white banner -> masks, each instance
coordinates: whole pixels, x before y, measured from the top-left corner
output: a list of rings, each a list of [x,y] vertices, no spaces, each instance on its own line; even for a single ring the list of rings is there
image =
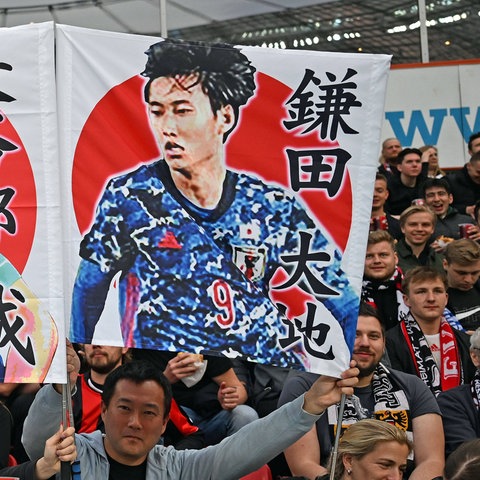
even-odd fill
[[[0,30],[0,270],[0,284],[2,292],[0,300],[0,372],[5,382],[34,382],[51,381],[62,382],[66,381],[65,362],[64,298],[63,285],[62,225],[60,209],[59,173],[54,58],[54,33],[53,22]]]
[[[68,205],[66,237],[68,248],[67,292],[73,290],[71,337],[74,341],[222,354],[338,375],[348,363],[355,332],[374,177],[377,164],[385,87],[390,56],[287,51],[242,47],[216,47],[213,54],[204,46],[178,46],[158,39],[57,25],[57,72],[63,185],[72,185],[72,195],[64,197]],[[147,89],[148,105],[144,98],[146,52],[154,43],[146,73],[154,81]],[[223,146],[218,136],[231,128],[232,132]],[[238,101],[239,115],[231,105]]]

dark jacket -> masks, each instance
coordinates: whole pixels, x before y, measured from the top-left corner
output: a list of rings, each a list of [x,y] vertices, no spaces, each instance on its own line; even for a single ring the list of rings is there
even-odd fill
[[[454,208],[450,206],[444,218],[437,217],[434,231],[433,238],[435,239],[442,235],[448,237],[452,238],[457,239],[461,238],[459,231],[459,224],[467,223],[474,224],[473,218],[468,215],[460,213]]]
[[[480,184],[474,183],[468,173],[467,166],[466,164],[460,171],[453,172],[445,177],[449,183],[451,188],[451,192],[453,196],[453,201],[452,206],[457,209],[461,213],[466,214],[466,207],[475,204],[477,200],[480,200]]]
[[[441,409],[445,435],[445,452],[447,456],[451,453],[462,443],[469,440],[480,438],[480,415],[473,402],[470,384],[465,384],[441,393],[437,398],[438,404]]]
[[[21,480],[32,480],[36,479],[35,472],[36,461],[30,461],[23,463],[16,466],[7,467],[0,470],[0,474],[2,477],[17,477]]]
[[[410,246],[406,243],[404,237],[396,243],[396,250],[398,258],[398,264],[404,273],[413,268],[419,266],[428,266],[437,270],[443,274],[444,272],[442,257],[438,254],[427,244],[424,250],[418,258],[414,255]]]
[[[416,180],[416,185],[413,187],[406,187],[401,181],[401,175],[393,175],[389,177],[387,185],[389,192],[389,196],[385,204],[385,210],[392,215],[399,215],[407,208],[411,205],[413,200],[423,198],[423,184],[428,177],[428,162],[424,162],[422,165],[422,169],[420,174]]]

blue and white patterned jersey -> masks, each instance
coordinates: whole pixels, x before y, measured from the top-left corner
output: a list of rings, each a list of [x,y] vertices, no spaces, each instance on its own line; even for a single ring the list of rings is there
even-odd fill
[[[94,224],[83,240],[80,251],[82,259],[74,290],[72,317],[72,341],[90,343],[106,294],[105,290],[111,279],[118,271],[122,271],[120,283],[120,307],[123,334],[128,345],[163,350],[185,350],[234,356],[241,355],[279,365],[303,368],[298,346],[283,350],[277,341],[286,336],[285,319],[269,298],[270,280],[279,266],[291,273],[292,268],[282,262],[281,256],[299,252],[299,232],[308,232],[312,236],[310,251],[330,251],[332,259],[328,262],[309,262],[309,269],[337,294],[320,299],[342,325],[356,325],[358,299],[340,267],[340,254],[322,234],[305,210],[292,195],[278,186],[268,185],[249,175],[227,171],[221,200],[215,210],[202,210],[190,203],[175,187],[165,162],[157,161],[110,181],[99,203]]]

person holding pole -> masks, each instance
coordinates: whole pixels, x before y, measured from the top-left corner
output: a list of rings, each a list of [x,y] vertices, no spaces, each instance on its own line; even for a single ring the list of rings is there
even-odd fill
[[[105,381],[102,396],[102,415],[105,427],[105,435],[98,431],[88,434],[76,435],[75,440],[82,472],[82,480],[95,480],[101,479],[118,480],[126,478],[146,480],[206,480],[210,479],[235,480],[256,470],[306,433],[330,405],[340,401],[342,394],[351,395],[359,372],[352,361],[350,368],[343,372],[340,379],[322,375],[304,395],[268,416],[247,425],[218,444],[199,450],[180,450],[155,444],[167,425],[172,394],[169,382],[162,372],[147,362],[129,362],[112,371]],[[25,422],[23,441],[27,452],[31,458],[39,458],[42,453],[39,448],[61,415],[61,395],[50,385],[46,385],[38,393]],[[70,345],[67,349],[68,369],[70,376],[70,384],[74,385],[79,367],[79,359]]]
[[[426,386],[418,377],[388,368],[381,363],[385,348],[385,335],[378,311],[370,305],[362,303],[360,307],[353,353],[352,357],[360,371],[359,381],[354,390],[354,395],[346,399],[344,413],[339,413],[339,406],[335,404],[328,408],[327,414],[322,416],[305,435],[285,450],[285,455],[292,474],[312,479],[327,474],[327,465],[330,453],[333,447],[337,422],[343,430],[365,418],[374,418],[391,423],[406,432],[410,440],[414,441],[413,457],[409,460],[405,478],[412,480],[429,480],[441,474],[444,466],[444,437],[439,408],[433,395]],[[278,405],[289,403],[309,389],[318,378],[317,374],[300,372],[287,379]]]

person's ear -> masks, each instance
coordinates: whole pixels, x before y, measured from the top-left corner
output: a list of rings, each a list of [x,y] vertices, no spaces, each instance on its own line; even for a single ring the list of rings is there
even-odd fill
[[[223,133],[229,131],[233,126],[235,122],[235,113],[233,107],[230,105],[226,105],[221,107],[217,113],[218,117],[220,118],[223,129]]]
[[[107,407],[103,401],[101,403],[101,417],[103,422],[104,420],[104,416],[106,412],[107,408]]]
[[[352,470],[352,461],[353,457],[351,454],[345,453],[342,457],[342,462],[344,466],[344,467],[347,472]]]

